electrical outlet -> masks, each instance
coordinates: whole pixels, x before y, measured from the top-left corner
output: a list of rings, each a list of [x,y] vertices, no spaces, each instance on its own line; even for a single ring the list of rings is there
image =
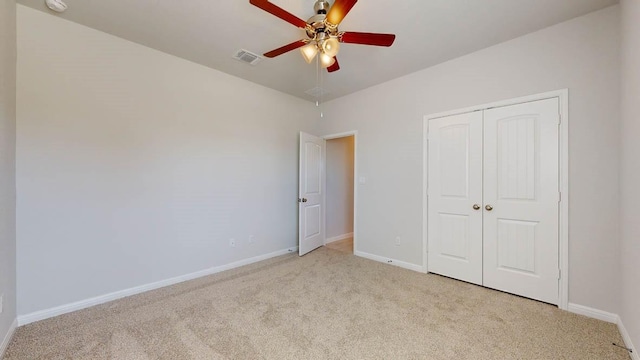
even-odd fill
[[[255,241],[255,237],[254,235],[250,235],[249,238],[248,242],[250,243],[248,244],[253,244]]]
[[[233,238],[232,237],[229,241],[229,245],[232,247],[236,247],[236,240]]]
[[[2,293],[0,296],[0,315],[3,311],[3,299],[4,295]]]
[[[400,237],[396,237],[395,241],[395,245],[398,246],[400,246],[401,239]]]

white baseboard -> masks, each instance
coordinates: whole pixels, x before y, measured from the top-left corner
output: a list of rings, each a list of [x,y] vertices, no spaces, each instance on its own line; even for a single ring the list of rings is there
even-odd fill
[[[630,354],[632,360],[640,360],[640,354],[635,350],[637,349],[634,345],[629,334],[626,329],[620,317],[618,317],[618,323],[617,321],[618,328],[622,336],[625,343],[626,347],[632,349],[632,351]]]
[[[619,316],[616,314],[592,308],[586,306],[570,303],[568,305],[567,311],[577,314],[582,315],[611,323],[617,324],[619,320]]]
[[[354,255],[368,259],[392,265],[411,270],[418,272],[425,273],[424,269],[422,265],[418,265],[405,262],[380,256],[362,252],[358,251],[354,251]]]
[[[0,344],[0,359],[2,359],[6,350],[7,349],[12,338],[18,325],[18,323],[17,319],[14,319],[6,335]]]
[[[630,355],[633,360],[640,360],[640,354],[638,354],[632,342],[631,338],[623,324],[622,320],[618,314],[608,312],[573,303],[569,303],[567,310],[570,312],[608,322],[616,324],[622,337],[626,347],[632,349]]]
[[[340,235],[334,237],[328,238],[325,240],[325,244],[327,244],[338,241],[350,238],[354,237],[353,236],[353,232],[349,233],[348,233]]]
[[[262,255],[207,269],[192,273],[151,283],[87,299],[64,305],[27,314],[18,316],[17,321],[18,325],[20,326],[68,313],[115,300],[164,287],[187,281],[225,271],[290,253],[297,253],[298,247],[293,247]]]

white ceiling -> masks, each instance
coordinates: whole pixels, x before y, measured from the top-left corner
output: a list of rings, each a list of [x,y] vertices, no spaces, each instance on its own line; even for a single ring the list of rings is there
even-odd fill
[[[43,0],[17,0],[22,4],[150,47],[307,100],[316,100],[304,92],[320,84],[328,93],[323,97],[325,101],[345,95],[558,23],[618,3],[618,0],[406,0],[400,1],[362,0],[357,3],[339,27],[343,31],[395,33],[397,37],[392,48],[343,44],[339,54],[340,71],[330,74],[323,70],[320,79],[315,65],[308,65],[297,50],[273,59],[265,59],[255,67],[233,59],[232,55],[241,48],[261,54],[304,37],[303,31],[249,4],[248,0],[65,0],[70,9],[60,16],[46,9]],[[314,0],[271,0],[277,5],[305,20],[313,15]]]

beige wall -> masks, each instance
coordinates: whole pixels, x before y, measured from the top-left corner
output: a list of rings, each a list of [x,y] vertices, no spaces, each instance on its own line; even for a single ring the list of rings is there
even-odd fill
[[[0,296],[3,296],[3,311],[0,315],[0,356],[1,358],[5,340],[10,328],[16,317],[16,278],[15,274],[16,258],[15,209],[16,190],[15,183],[15,139],[16,113],[15,109],[16,53],[16,5],[14,0],[2,0],[0,4]]]
[[[354,191],[354,136],[350,136],[326,141],[326,237],[331,238],[351,233],[353,232],[353,213]]]
[[[297,246],[298,131],[314,132],[314,121],[318,117],[313,104],[249,82],[23,6],[18,6],[18,121],[17,140],[18,222],[18,313],[22,315],[290,248]],[[229,238],[236,239],[236,246],[231,248]]]
[[[640,199],[640,48],[640,0],[622,0],[622,60],[621,65],[622,95],[621,160],[621,180],[620,185],[622,229],[621,260],[622,283],[621,288],[622,295],[621,300],[622,304],[621,317],[636,347],[635,352],[640,350],[640,287],[640,213],[639,209]]]
[[[423,262],[422,233],[422,124],[424,115],[533,94],[566,88],[570,91],[569,167],[571,200],[569,205],[570,255],[570,302],[617,313],[619,288],[619,195],[618,191],[619,107],[619,6],[614,6],[424,70],[327,103],[321,127],[324,134],[358,130],[358,176],[367,176],[367,183],[358,187],[357,219],[358,233],[358,251],[419,265]],[[394,246],[395,236],[402,236],[402,246]]]

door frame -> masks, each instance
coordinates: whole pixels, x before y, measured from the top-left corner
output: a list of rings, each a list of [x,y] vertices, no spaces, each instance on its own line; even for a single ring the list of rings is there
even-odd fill
[[[564,89],[558,90],[468,107],[456,110],[436,113],[424,116],[423,125],[423,210],[422,218],[423,222],[423,271],[427,273],[428,235],[428,146],[429,136],[428,131],[429,120],[477,111],[485,110],[554,98],[558,98],[560,107],[559,144],[559,187],[561,194],[559,206],[559,269],[560,273],[559,286],[559,298],[558,307],[563,310],[568,310],[569,272],[569,174],[569,140],[568,136],[569,122],[569,89]]]
[[[322,136],[325,141],[352,136],[354,137],[354,154],[353,152],[354,161],[353,194],[353,253],[355,254],[357,250],[357,210],[358,188],[359,181],[357,176],[358,174],[358,131],[356,130]],[[323,192],[325,207],[324,206],[323,218],[326,219],[326,178],[327,174],[326,167],[326,160],[325,162],[324,177],[325,175]],[[325,236],[324,243],[326,246],[326,220],[324,224],[325,228],[324,230]],[[326,159],[326,153],[325,155],[325,161]]]

